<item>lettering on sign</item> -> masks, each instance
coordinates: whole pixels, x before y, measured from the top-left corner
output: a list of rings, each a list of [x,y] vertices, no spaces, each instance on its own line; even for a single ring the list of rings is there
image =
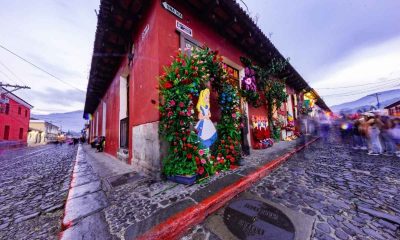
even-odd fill
[[[141,35],[141,39],[143,40],[147,35],[149,31],[150,27],[149,28],[149,24],[147,24],[143,31]]]
[[[176,28],[180,31],[187,34],[187,35],[192,36],[192,29],[188,27],[182,23],[178,21],[176,21]]]
[[[182,19],[183,17],[182,13],[181,13],[166,2],[164,2],[166,1],[162,2],[162,6],[167,10],[176,16]]]

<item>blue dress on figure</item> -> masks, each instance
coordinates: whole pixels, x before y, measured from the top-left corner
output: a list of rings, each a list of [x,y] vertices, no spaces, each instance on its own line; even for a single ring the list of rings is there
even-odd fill
[[[208,148],[216,141],[217,137],[217,133],[214,125],[210,119],[209,118],[205,118],[200,120],[199,121],[195,127],[197,129],[199,138],[204,148]],[[203,106],[200,107],[202,115],[206,117],[209,113],[210,109],[208,105],[207,104],[204,108]]]

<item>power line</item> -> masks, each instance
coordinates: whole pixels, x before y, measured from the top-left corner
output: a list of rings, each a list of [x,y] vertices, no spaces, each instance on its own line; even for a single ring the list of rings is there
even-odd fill
[[[13,83],[17,83],[11,79],[8,75],[9,74],[7,74],[1,70],[0,69],[0,73],[2,73],[7,79]]]
[[[343,86],[339,87],[327,88],[318,88],[318,90],[331,89],[349,88],[354,87],[364,86],[371,85],[375,85],[382,84],[382,82],[372,82],[374,83],[370,82],[372,83],[368,83],[356,85]],[[395,78],[394,79],[390,79],[387,81],[399,80],[399,78]]]
[[[0,47],[4,49],[5,50],[18,58],[34,67],[39,70],[56,79],[63,83],[80,91],[85,92],[85,91],[78,88],[73,85],[72,85],[67,82],[66,82],[54,75],[42,68],[29,61],[15,53],[7,48],[0,44]]]
[[[374,90],[377,88],[383,87],[387,87],[387,86],[395,84],[394,85],[394,86],[398,85],[400,82],[400,78],[394,78],[396,79],[391,79],[389,82],[383,83],[379,86],[371,86],[364,89],[356,90],[352,90],[347,92],[337,93],[326,95],[324,96],[338,96],[355,93],[356,94],[360,93],[360,91],[363,92],[367,91]]]
[[[373,91],[387,89],[389,87],[393,87],[400,86],[400,84],[397,84],[397,83],[393,85],[387,85],[373,88],[363,91],[353,92],[355,91],[345,93],[337,94],[326,95],[322,95],[323,99],[325,97],[343,97],[348,96],[357,95],[370,92]]]
[[[0,65],[1,65],[6,69],[20,82],[25,85],[29,85],[27,83],[20,78],[9,68],[1,61],[0,60]]]

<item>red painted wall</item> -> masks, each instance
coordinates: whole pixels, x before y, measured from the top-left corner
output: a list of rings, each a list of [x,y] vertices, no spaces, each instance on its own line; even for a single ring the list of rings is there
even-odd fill
[[[106,137],[105,152],[117,157],[117,153],[119,146],[119,125],[120,123],[119,118],[120,100],[119,77],[115,77],[114,81],[113,81],[108,90],[103,100],[106,104]]]
[[[30,112],[30,108],[27,107],[17,102],[11,98],[9,98],[9,105],[10,105],[8,114],[0,113],[0,140],[5,140],[4,137],[5,125],[10,127],[8,140],[13,141],[21,141],[25,143],[27,142],[27,135],[29,127]],[[19,138],[20,128],[22,128],[23,132],[22,139]],[[21,114],[17,113],[20,106],[21,108]],[[25,111],[27,111],[27,115],[25,117]]]
[[[93,116],[93,119],[91,125],[94,129],[94,133],[91,137],[91,141],[96,135],[96,119],[97,115],[96,112],[98,112],[98,136],[106,136],[106,142],[104,150],[107,153],[114,156],[117,156],[117,152],[119,148],[119,121],[120,97],[119,86],[120,88],[119,74],[117,74],[97,108]],[[106,111],[106,133],[102,132],[103,120],[103,111]],[[103,101],[106,105],[106,109],[103,109]],[[92,133],[92,131],[89,132]]]

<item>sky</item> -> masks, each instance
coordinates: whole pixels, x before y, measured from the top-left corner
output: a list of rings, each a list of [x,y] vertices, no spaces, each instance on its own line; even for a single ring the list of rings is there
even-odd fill
[[[303,0],[299,1],[285,0],[244,0],[253,19],[257,19],[257,23],[260,28],[283,55],[290,58],[290,62],[302,76],[323,98],[329,106],[358,99],[364,96],[375,92],[400,88],[400,0]],[[242,3],[243,8],[247,10]]]
[[[32,88],[28,90],[22,89],[14,92],[34,106],[32,112],[36,114],[43,114],[74,111],[83,109],[93,47],[97,18],[95,11],[99,6],[99,0],[40,0],[36,1],[24,0],[0,0],[0,45],[8,49],[55,76],[55,78],[33,67],[0,47],[0,81],[11,84],[26,85]]]
[[[357,99],[372,92],[400,88],[400,23],[400,0],[303,0],[299,1],[287,0],[243,0],[247,6],[242,5],[257,22],[260,28],[284,56],[290,58],[290,62],[309,84],[318,91],[329,106]],[[95,11],[99,6],[99,0],[0,0],[0,81],[12,84],[29,85],[31,90],[18,90],[16,94],[34,105],[32,112],[38,114],[83,110],[97,20]],[[40,71],[6,51],[1,46],[7,48],[55,76],[56,78]]]

